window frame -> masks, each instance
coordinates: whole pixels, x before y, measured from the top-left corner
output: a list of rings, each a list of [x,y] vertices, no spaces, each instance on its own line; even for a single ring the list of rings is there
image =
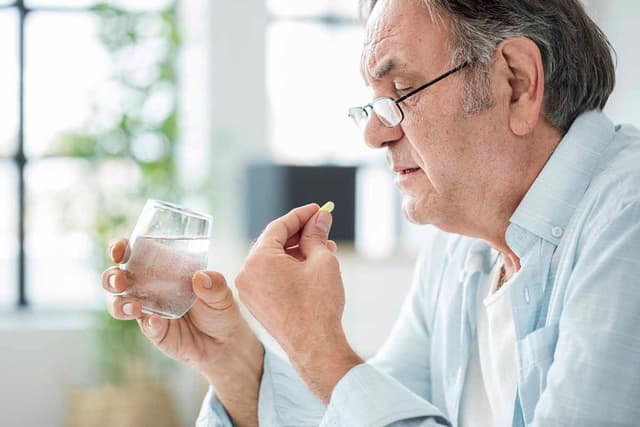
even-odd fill
[[[18,18],[17,28],[18,34],[18,96],[17,100],[18,106],[18,122],[16,147],[13,154],[5,155],[0,155],[0,160],[7,161],[15,166],[18,186],[18,230],[17,235],[18,243],[17,266],[17,284],[18,289],[16,305],[18,309],[26,309],[30,304],[27,295],[27,280],[25,243],[26,239],[25,231],[27,191],[26,186],[26,170],[30,160],[25,153],[25,140],[24,136],[25,116],[25,33],[27,16],[33,12],[87,12],[90,8],[74,7],[30,7],[25,4],[25,0],[15,0],[14,2],[4,5],[0,5],[0,11],[11,10],[17,12]]]

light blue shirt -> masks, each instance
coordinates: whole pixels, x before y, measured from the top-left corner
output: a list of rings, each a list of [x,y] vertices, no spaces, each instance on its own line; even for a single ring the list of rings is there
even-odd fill
[[[514,402],[514,426],[599,426],[640,425],[640,134],[633,126],[614,126],[601,112],[589,112],[579,117],[567,133],[513,215],[505,236],[508,246],[521,258],[521,272],[508,284],[517,345],[518,387]],[[373,359],[350,370],[335,387],[328,406],[324,406],[303,384],[290,364],[267,351],[259,399],[260,426],[458,426],[467,365],[476,329],[476,286],[486,279],[498,254],[483,241],[436,231],[419,259],[413,286],[388,341]],[[233,424],[211,390],[204,401],[197,426],[229,426]]]

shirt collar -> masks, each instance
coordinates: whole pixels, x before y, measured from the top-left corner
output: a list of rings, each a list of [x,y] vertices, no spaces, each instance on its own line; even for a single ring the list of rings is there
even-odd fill
[[[522,256],[538,237],[546,240],[557,246],[574,212],[590,183],[599,163],[602,154],[607,148],[615,133],[614,125],[602,112],[592,111],[583,114],[577,118],[552,155],[510,219],[511,223],[506,232],[506,241],[509,246],[518,256]]]

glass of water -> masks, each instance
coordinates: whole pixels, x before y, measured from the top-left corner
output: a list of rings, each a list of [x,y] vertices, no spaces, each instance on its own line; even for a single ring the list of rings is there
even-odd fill
[[[196,297],[192,289],[192,278],[196,271],[206,269],[210,244],[210,231],[212,220],[210,216],[195,212],[173,204],[156,200],[148,200],[136,224],[129,241],[129,251],[120,267],[128,277],[130,287],[121,295],[134,297],[140,301],[143,313],[148,314],[154,313],[166,318],[175,319],[182,317],[194,304]]]

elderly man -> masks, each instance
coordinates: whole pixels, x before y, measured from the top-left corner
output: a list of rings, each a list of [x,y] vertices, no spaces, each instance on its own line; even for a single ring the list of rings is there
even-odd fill
[[[288,354],[288,362],[265,350],[242,317],[222,275],[214,272],[197,272],[192,283],[199,299],[187,316],[177,321],[142,315],[138,301],[116,297],[111,309],[116,318],[139,318],[143,333],[162,351],[201,370],[211,384],[198,425],[375,426],[504,426],[637,425],[640,419],[640,337],[636,327],[640,318],[640,134],[631,127],[615,127],[601,112],[615,84],[609,43],[576,0],[382,0],[363,5],[367,20],[367,37],[362,57],[362,74],[376,97],[369,105],[351,109],[350,114],[363,129],[368,146],[385,149],[410,222],[435,225],[440,231],[419,258],[413,286],[390,338],[374,359],[364,363],[350,347],[340,323],[345,299],[334,243],[328,239],[332,216],[313,205],[300,207],[270,224],[252,249],[236,281],[241,300]],[[104,276],[105,286],[120,291],[127,287],[126,276],[112,268]],[[121,260],[127,245],[121,240],[111,250],[115,261]]]

